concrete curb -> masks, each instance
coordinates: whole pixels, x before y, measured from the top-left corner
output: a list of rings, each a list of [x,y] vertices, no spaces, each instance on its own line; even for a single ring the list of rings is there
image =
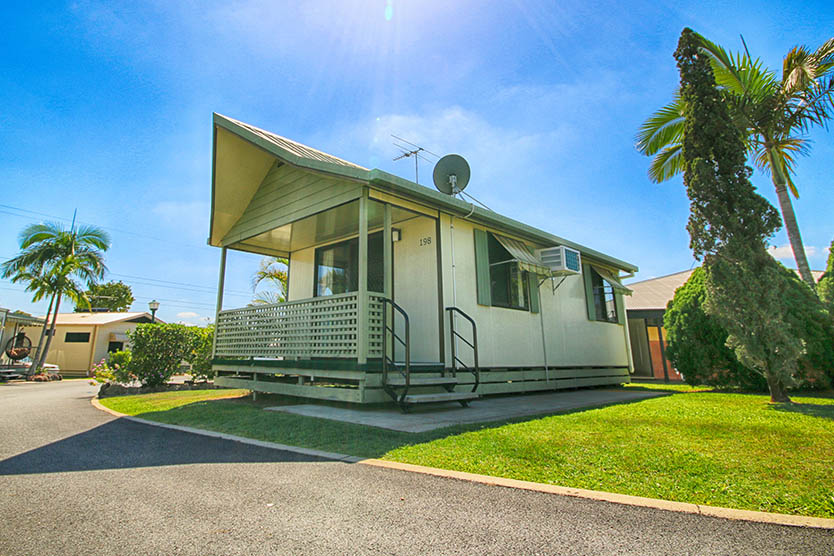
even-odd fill
[[[552,485],[464,472],[447,470],[377,459],[367,459],[357,462],[364,465],[405,471],[455,479],[489,485],[547,493],[642,507],[729,519],[790,526],[834,529],[834,519],[801,516],[717,507],[613,493]]]
[[[163,423],[142,419],[117,412],[102,405],[97,398],[93,398],[91,402],[93,406],[116,417],[142,424],[175,430],[209,437],[222,439],[260,447],[279,450],[337,461],[342,461],[348,463],[358,463],[362,458],[331,452],[303,448],[264,441],[223,433],[183,426]]]
[[[568,487],[441,469],[377,459],[365,459],[348,455],[286,445],[200,429],[151,421],[120,413],[103,406],[96,397],[90,400],[94,407],[117,417],[144,424],[262,447],[350,463],[355,463],[375,467],[423,474],[466,481],[476,483],[593,500],[734,520],[789,526],[834,529],[834,519],[801,516],[717,507]]]

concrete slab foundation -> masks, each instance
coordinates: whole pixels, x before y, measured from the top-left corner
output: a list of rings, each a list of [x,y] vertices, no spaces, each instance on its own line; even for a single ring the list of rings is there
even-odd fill
[[[418,433],[454,425],[494,421],[535,415],[555,413],[572,410],[641,400],[665,395],[669,393],[610,389],[591,389],[589,390],[563,391],[534,394],[491,397],[471,401],[469,407],[465,408],[456,403],[414,407],[409,414],[403,414],[395,406],[372,408],[346,408],[312,404],[271,407],[264,409],[370,426],[405,432]]]

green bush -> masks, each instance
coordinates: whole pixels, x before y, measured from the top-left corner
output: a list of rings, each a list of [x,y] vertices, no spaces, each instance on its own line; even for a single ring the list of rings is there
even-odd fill
[[[690,385],[702,384],[720,387],[737,387],[755,390],[763,390],[767,388],[766,380],[762,376],[747,369],[740,364],[732,350],[726,344],[728,334],[715,318],[707,314],[703,307],[706,297],[706,274],[701,267],[695,269],[686,283],[676,290],[674,297],[668,304],[664,317],[664,325],[667,335],[668,348],[666,352],[673,365]]]
[[[193,335],[187,326],[176,324],[138,324],[135,330],[128,332],[132,348],[132,356],[128,366],[129,372],[136,376],[143,384],[150,386],[164,385],[178,369],[181,363],[191,351],[193,343]]]
[[[185,359],[192,367],[191,375],[194,381],[213,379],[215,374],[211,366],[211,362],[214,334],[214,326],[209,326],[205,328],[193,327],[189,329],[192,336],[192,343],[190,351],[188,355]]]
[[[707,294],[703,268],[697,268],[686,283],[676,290],[674,298],[668,304],[664,319],[668,342],[667,356],[689,384],[702,384],[720,387],[735,387],[754,390],[765,390],[767,386],[763,376],[741,365],[733,352],[726,344],[728,335],[715,318],[707,314],[703,307]],[[795,377],[797,385],[808,387],[827,387],[834,379],[834,320],[806,284],[799,279],[793,271],[782,268],[786,283],[785,302],[788,307],[786,324],[795,336],[804,340],[805,352],[799,361],[799,369]]]
[[[130,371],[129,365],[132,357],[131,351],[127,350],[120,350],[109,354],[107,365],[113,374],[116,382],[123,383],[130,383],[136,378]]]
[[[103,359],[91,368],[91,373],[96,382],[100,383],[113,382],[117,380],[112,369],[108,366],[106,361]]]

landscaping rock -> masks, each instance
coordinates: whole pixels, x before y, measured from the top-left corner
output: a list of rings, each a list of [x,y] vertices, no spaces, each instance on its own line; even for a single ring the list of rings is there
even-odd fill
[[[126,386],[115,383],[103,383],[99,391],[98,396],[100,398],[119,396],[144,394],[162,392],[193,390],[220,389],[223,387],[216,386],[212,383],[190,383],[168,384],[157,386]]]

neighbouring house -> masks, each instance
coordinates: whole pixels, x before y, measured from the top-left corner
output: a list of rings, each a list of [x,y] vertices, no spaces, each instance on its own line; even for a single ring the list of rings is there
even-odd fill
[[[94,364],[106,358],[108,353],[121,350],[128,347],[127,331],[134,330],[139,323],[152,323],[152,316],[145,312],[93,312],[89,313],[58,313],[54,336],[45,362],[58,365],[62,374],[66,376],[86,376]],[[39,338],[40,329],[28,328],[26,334],[33,338]],[[156,322],[162,322],[157,317]]]
[[[666,332],[663,326],[663,319],[667,305],[673,298],[676,290],[688,280],[693,271],[692,269],[672,274],[628,284],[633,293],[627,301],[628,324],[634,367],[633,377],[671,381],[682,381],[683,377],[673,366],[666,356]],[[819,280],[824,272],[812,271],[815,280]]]
[[[403,409],[420,402],[455,400],[464,404],[477,395],[616,384],[630,381],[631,358],[623,295],[630,293],[620,280],[635,273],[637,266],[454,197],[376,169],[370,170],[242,122],[214,114],[210,245],[222,248],[213,365],[220,385],[289,395],[361,403],[398,402]],[[222,309],[227,249],[289,259],[287,303]]]
[[[33,335],[28,327],[42,327],[44,323],[43,319],[29,315],[23,312],[0,308],[0,372],[26,369],[28,365],[26,357],[20,358],[23,352],[15,353],[15,349],[21,348],[32,353],[36,349],[40,331]],[[7,351],[14,356],[18,355],[14,359],[9,357]],[[25,337],[19,336],[22,331]]]

